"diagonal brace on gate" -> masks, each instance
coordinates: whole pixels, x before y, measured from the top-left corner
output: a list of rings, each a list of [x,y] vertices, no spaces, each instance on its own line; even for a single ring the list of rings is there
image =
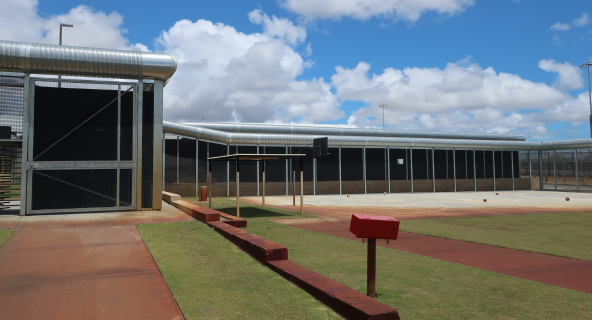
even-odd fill
[[[42,173],[38,171],[34,171],[35,173],[40,175],[57,181],[77,188],[103,197],[117,202],[117,199],[108,196],[97,192],[77,185],[48,175]],[[118,201],[128,206],[132,205],[121,200]]]
[[[99,110],[86,119],[81,123],[66,134],[40,153],[35,157],[34,157],[33,161],[37,159],[43,154],[49,150],[72,133],[89,121],[120,98],[122,96],[130,91],[133,87],[131,86],[127,90],[107,104]]]

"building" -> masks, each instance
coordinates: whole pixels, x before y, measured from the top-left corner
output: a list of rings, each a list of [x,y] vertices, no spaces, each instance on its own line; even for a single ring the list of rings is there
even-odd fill
[[[318,137],[329,137],[329,158],[314,159],[308,156],[304,166],[304,194],[336,194],[414,192],[440,192],[565,189],[574,190],[588,190],[592,185],[586,178],[592,177],[592,153],[587,149],[592,148],[592,139],[534,142],[527,142],[523,136],[476,133],[432,132],[344,128],[332,126],[222,123],[189,123],[181,124],[164,122],[165,141],[163,189],[187,196],[195,196],[198,186],[206,186],[207,158],[234,153],[303,153],[311,154],[311,150],[302,149]],[[287,161],[266,164],[266,195],[291,195],[293,189],[299,190],[298,163],[293,164]],[[235,162],[221,164],[216,163],[212,169],[213,181],[212,196],[234,196]],[[257,196],[261,194],[261,169],[259,163],[241,164],[241,195]]]

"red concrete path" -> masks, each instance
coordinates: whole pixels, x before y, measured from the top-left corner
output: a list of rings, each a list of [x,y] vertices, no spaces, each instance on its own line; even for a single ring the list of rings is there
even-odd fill
[[[180,211],[166,209],[161,212],[106,214],[94,214],[44,217],[12,217],[0,216],[0,228],[10,228],[18,230],[0,249],[0,319],[152,319],[182,320],[183,316],[134,224],[138,223],[188,221],[193,220]]]
[[[381,246],[418,254],[456,263],[526,279],[575,290],[592,293],[592,262],[524,251],[504,248],[436,237],[404,232],[400,232],[398,239],[387,245],[385,240],[380,240],[376,243]],[[337,220],[328,221],[321,219],[275,219],[274,221],[300,228],[353,240],[362,241],[349,232],[349,221]]]

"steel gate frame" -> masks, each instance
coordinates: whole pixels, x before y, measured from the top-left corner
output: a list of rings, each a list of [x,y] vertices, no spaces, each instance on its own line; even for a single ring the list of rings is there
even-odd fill
[[[109,211],[137,210],[138,206],[139,175],[138,154],[141,150],[141,139],[138,133],[141,123],[141,93],[143,93],[143,81],[134,82],[124,81],[62,79],[35,77],[25,74],[23,125],[22,170],[22,181],[26,181],[26,187],[23,191],[21,205],[21,215],[30,214],[44,214],[78,212]],[[33,153],[35,90],[35,84],[39,81],[47,82],[66,83],[93,84],[114,85],[118,87],[118,120],[117,157],[120,158],[121,121],[120,117],[121,107],[122,86],[131,86],[133,90],[133,97],[132,160],[96,161],[33,161],[32,157]],[[32,178],[34,170],[84,170],[87,169],[117,169],[116,203],[115,207],[104,207],[61,209],[52,209],[32,210]],[[132,197],[130,206],[120,206],[120,169],[132,169]]]

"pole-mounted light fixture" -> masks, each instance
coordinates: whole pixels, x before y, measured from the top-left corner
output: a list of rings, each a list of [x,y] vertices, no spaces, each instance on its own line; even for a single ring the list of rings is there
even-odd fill
[[[60,23],[60,28],[59,43],[60,47],[62,44],[62,27],[68,27],[73,28],[73,24]],[[61,81],[58,81],[58,88],[61,88]],[[58,79],[61,80],[61,75],[58,75]]]
[[[385,128],[385,115],[384,111],[387,106],[386,104],[383,104],[378,107],[382,108],[383,112],[383,131]]]
[[[588,71],[589,92],[590,110],[590,115],[589,119],[590,125],[590,133],[592,138],[592,93],[590,81],[590,67],[592,64],[592,62],[588,62],[588,63],[580,65],[579,67],[582,68],[587,67]]]

